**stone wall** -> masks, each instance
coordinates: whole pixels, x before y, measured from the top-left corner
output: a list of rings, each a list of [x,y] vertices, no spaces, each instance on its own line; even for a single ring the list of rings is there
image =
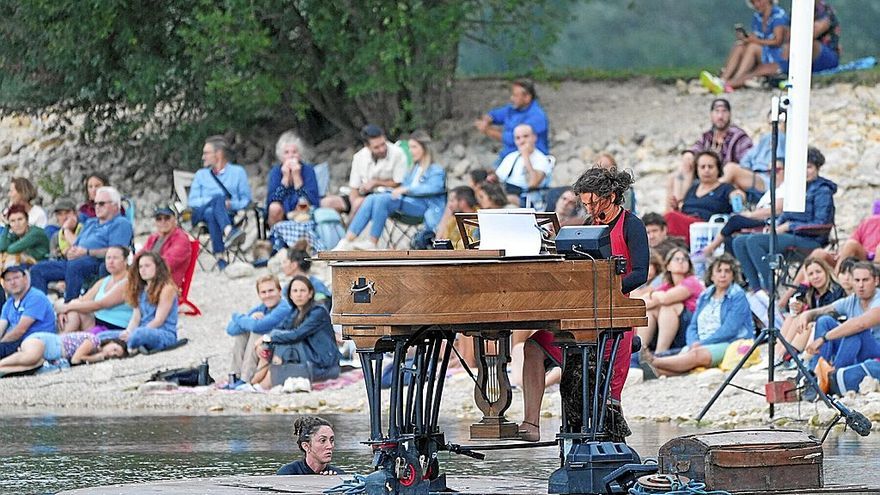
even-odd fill
[[[569,184],[590,164],[598,151],[609,150],[624,168],[631,169],[636,176],[637,212],[663,211],[665,175],[676,167],[680,151],[690,145],[709,125],[709,104],[713,97],[695,82],[661,85],[642,80],[623,82],[566,82],[538,85],[539,97],[551,120],[551,150],[557,159],[553,185]],[[39,184],[42,205],[49,206],[55,193],[64,192],[79,201],[85,198],[81,182],[90,170],[97,169],[109,175],[113,184],[137,202],[139,212],[137,230],[142,234],[152,227],[146,212],[171,195],[170,172],[157,173],[158,165],[151,164],[147,152],[133,153],[105,147],[82,146],[72,133],[48,132],[51,116],[12,116],[0,120],[0,188],[5,191],[11,177],[23,174]],[[822,150],[828,161],[821,173],[841,185],[836,200],[841,236],[847,235],[863,216],[869,213],[872,201],[880,198],[880,86],[854,86],[847,84],[835,84],[814,89],[811,104],[810,141]],[[498,145],[475,132],[471,123],[487,109],[507,102],[508,84],[502,81],[466,81],[458,81],[452,119],[441,122],[433,131],[437,161],[448,168],[450,188],[463,182],[468,169],[492,166]],[[243,137],[231,136],[239,160],[248,170],[255,198],[264,199],[266,174],[274,156],[274,136]],[[733,120],[755,137],[770,130],[766,120],[771,93],[765,90],[744,90],[728,95],[733,107]],[[332,189],[346,182],[350,160],[357,144],[338,137],[312,146],[311,161],[331,163]]]

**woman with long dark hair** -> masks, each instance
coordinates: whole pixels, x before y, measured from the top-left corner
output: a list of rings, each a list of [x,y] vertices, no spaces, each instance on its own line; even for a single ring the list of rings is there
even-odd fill
[[[178,289],[174,283],[167,265],[158,253],[143,251],[129,270],[126,302],[134,308],[131,319],[125,331],[119,337],[126,341],[130,352],[136,350],[140,352],[162,350],[175,344],[177,339]]]
[[[287,362],[304,364],[308,369],[310,381],[320,381],[338,377],[340,371],[339,362],[339,354],[329,313],[325,306],[315,301],[315,290],[308,277],[301,275],[296,275],[287,288],[285,296],[292,310],[290,315],[281,328],[273,330],[265,336],[259,346],[267,349],[257,350],[260,357],[258,369],[252,380],[252,384],[259,385],[265,389],[272,388],[272,379],[269,367],[269,363],[282,364]]]

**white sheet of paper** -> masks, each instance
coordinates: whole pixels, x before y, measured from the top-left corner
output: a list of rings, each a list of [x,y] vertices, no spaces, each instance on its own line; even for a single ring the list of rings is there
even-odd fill
[[[540,254],[541,246],[541,233],[538,228],[534,209],[528,208],[515,208],[513,209],[486,209],[478,211],[478,218],[480,238],[479,250],[505,250],[505,256],[530,256]]]

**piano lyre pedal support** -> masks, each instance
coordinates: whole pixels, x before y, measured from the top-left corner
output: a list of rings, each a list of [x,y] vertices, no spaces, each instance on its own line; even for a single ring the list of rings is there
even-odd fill
[[[504,414],[512,403],[512,392],[506,367],[510,362],[510,331],[498,331],[494,337],[490,335],[477,335],[473,337],[478,370],[474,392],[475,405],[483,414],[483,418],[477,423],[472,424],[470,428],[470,439],[519,439],[518,425],[506,419]]]

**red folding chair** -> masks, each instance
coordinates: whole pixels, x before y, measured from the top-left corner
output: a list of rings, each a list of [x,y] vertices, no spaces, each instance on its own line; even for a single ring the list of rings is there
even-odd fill
[[[179,306],[181,312],[187,315],[197,316],[201,315],[200,309],[192,302],[188,298],[189,293],[195,269],[197,264],[201,246],[198,239],[190,239],[191,252],[191,256],[181,291]]]

